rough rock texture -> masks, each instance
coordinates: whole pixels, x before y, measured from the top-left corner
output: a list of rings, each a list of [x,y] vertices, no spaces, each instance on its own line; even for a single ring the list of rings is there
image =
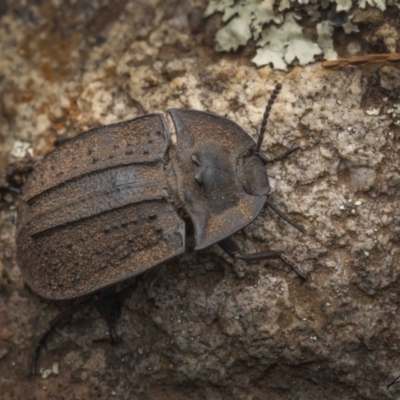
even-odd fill
[[[269,95],[278,80],[285,85],[273,109],[263,149],[267,155],[277,155],[296,142],[304,149],[269,167],[274,202],[314,234],[305,237],[266,208],[255,222],[234,237],[248,253],[269,248],[281,250],[310,275],[305,285],[280,262],[247,263],[230,259],[216,246],[195,254],[188,254],[156,269],[154,280],[141,286],[126,302],[116,329],[122,341],[116,346],[110,344],[106,325],[96,309],[83,310],[50,338],[39,362],[43,377],[27,377],[31,352],[49,320],[71,304],[44,301],[24,286],[15,259],[16,196],[2,195],[0,212],[0,391],[2,399],[288,399],[395,399],[400,397],[400,385],[385,388],[400,372],[399,274],[400,212],[400,141],[397,66],[351,67],[341,70],[323,70],[319,64],[293,69],[287,74],[273,72],[267,67],[257,70],[243,53],[223,56],[212,51],[212,39],[219,20],[201,21],[204,1],[49,1],[25,3],[21,0],[5,2],[0,10],[0,169],[31,146],[38,157],[51,150],[54,139],[73,136],[89,128],[130,118],[149,112],[163,112],[170,107],[190,107],[226,115],[255,136]]]

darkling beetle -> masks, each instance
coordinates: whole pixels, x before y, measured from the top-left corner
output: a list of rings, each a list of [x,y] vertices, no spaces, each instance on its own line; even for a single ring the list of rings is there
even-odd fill
[[[177,137],[176,144],[172,145],[166,122],[162,114],[149,114],[127,121],[90,130],[59,145],[38,164],[24,185],[21,197],[17,230],[17,261],[26,282],[40,296],[55,300],[71,299],[99,291],[136,276],[134,283],[117,293],[113,293],[108,318],[111,339],[116,342],[115,319],[126,296],[136,288],[148,270],[185,252],[186,226],[192,226],[194,231],[194,250],[201,250],[217,243],[229,256],[246,261],[279,259],[292,268],[303,282],[308,278],[296,266],[279,252],[271,250],[244,255],[237,244],[229,237],[252,222],[266,204],[291,225],[305,234],[305,229],[281,212],[269,199],[270,187],[265,165],[284,158],[299,148],[296,144],[280,156],[270,159],[260,152],[270,111],[282,85],[277,84],[265,109],[257,143],[240,126],[226,118],[206,112],[184,109],[172,109],[168,111],[174,123]],[[32,359],[31,374],[36,374],[36,364],[40,349],[52,331],[79,310],[91,304],[97,304],[104,296],[100,295],[100,299],[89,298],[56,317],[37,345]]]

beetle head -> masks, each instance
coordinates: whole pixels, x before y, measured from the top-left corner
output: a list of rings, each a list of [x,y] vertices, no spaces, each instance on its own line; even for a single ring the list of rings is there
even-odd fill
[[[267,173],[264,162],[261,158],[256,155],[252,155],[242,159],[239,167],[241,173],[243,186],[245,191],[250,194],[255,196],[260,195],[268,195],[270,191],[270,186]]]
[[[260,129],[260,133],[252,155],[241,161],[241,170],[244,188],[248,193],[256,196],[263,195],[268,196],[270,189],[270,187],[267,173],[264,165],[283,159],[300,148],[296,143],[282,155],[270,159],[260,152],[264,136],[269,115],[276,98],[282,88],[282,84],[277,84],[268,102],[264,112],[262,123]],[[294,227],[303,233],[307,233],[304,227],[292,220],[274,205],[267,196],[264,201],[282,218]]]
[[[267,173],[265,167],[266,164],[273,163],[286,157],[300,148],[296,143],[283,154],[273,158],[269,158],[260,152],[264,136],[269,115],[273,105],[282,87],[278,82],[269,100],[265,109],[258,139],[253,151],[252,151],[251,155],[240,160],[240,171],[242,178],[243,187],[249,194],[256,195],[268,195],[270,192],[270,187]]]
[[[258,139],[253,151],[250,156],[241,160],[240,171],[242,178],[244,188],[249,194],[256,195],[268,195],[270,191],[270,187],[267,173],[265,167],[266,164],[275,162],[275,161],[283,159],[293,152],[300,148],[296,143],[282,155],[272,158],[268,158],[263,154],[260,151],[264,136],[269,115],[273,105],[282,87],[282,85],[278,83],[275,88],[269,100],[265,109]]]
[[[240,165],[240,172],[242,176],[242,181],[245,191],[253,195],[268,195],[270,191],[270,187],[267,173],[265,167],[267,163],[275,161],[269,159],[264,155],[260,151],[264,136],[269,115],[275,100],[281,89],[282,85],[278,83],[275,88],[269,100],[265,109],[258,139],[254,149],[251,155],[241,160]]]

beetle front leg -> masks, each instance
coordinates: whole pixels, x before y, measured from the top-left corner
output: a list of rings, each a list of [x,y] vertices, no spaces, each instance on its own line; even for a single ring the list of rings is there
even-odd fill
[[[242,254],[240,247],[232,239],[228,238],[218,243],[218,244],[229,256],[246,261],[250,262],[266,260],[271,259],[279,259],[287,265],[290,266],[300,279],[304,282],[307,280],[307,276],[301,271],[292,262],[282,255],[282,253],[278,251],[270,250],[267,251],[248,254]]]
[[[277,161],[284,159],[290,155],[291,154],[300,149],[300,147],[298,144],[294,144],[282,154],[279,156],[278,156],[271,158],[266,157],[265,155],[261,153],[257,153],[257,154],[264,164],[271,164]]]

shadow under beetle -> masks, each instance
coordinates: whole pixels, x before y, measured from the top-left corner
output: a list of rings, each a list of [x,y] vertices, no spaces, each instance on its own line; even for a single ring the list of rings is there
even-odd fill
[[[177,137],[176,144],[172,145],[166,122],[162,114],[149,114],[128,121],[93,129],[61,144],[37,165],[24,186],[19,207],[19,217],[17,229],[17,261],[27,284],[38,294],[48,299],[59,300],[71,299],[95,292],[136,276],[135,282],[118,293],[100,296],[100,300],[88,299],[63,313],[54,319],[36,347],[30,373],[35,374],[39,351],[49,335],[60,323],[66,321],[76,312],[90,304],[105,302],[109,305],[108,321],[111,339],[116,342],[114,322],[124,299],[134,289],[149,269],[185,252],[185,223],[194,226],[194,251],[217,244],[232,257],[248,261],[279,259],[292,268],[302,281],[307,278],[296,266],[279,252],[272,250],[244,255],[237,244],[228,237],[252,222],[266,204],[289,223],[304,233],[304,228],[287,217],[268,198],[270,190],[265,164],[284,158],[299,148],[296,144],[280,157],[269,159],[260,152],[270,110],[281,88],[281,84],[277,84],[265,110],[257,142],[238,125],[226,118],[206,112],[184,109],[172,109],[168,111],[174,123]]]

